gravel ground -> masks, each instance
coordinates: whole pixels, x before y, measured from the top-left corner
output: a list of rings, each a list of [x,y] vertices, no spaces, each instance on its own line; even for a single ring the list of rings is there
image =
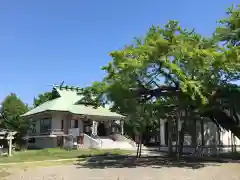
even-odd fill
[[[209,164],[204,167],[196,169],[188,168],[184,167],[151,167],[113,168],[104,168],[100,169],[96,168],[94,169],[83,167],[78,166],[80,165],[66,165],[46,167],[41,167],[33,169],[23,170],[11,169],[12,175],[4,178],[6,180],[80,180],[78,179],[85,180],[160,180],[204,180],[240,180],[240,164],[236,163],[223,163],[221,164]]]

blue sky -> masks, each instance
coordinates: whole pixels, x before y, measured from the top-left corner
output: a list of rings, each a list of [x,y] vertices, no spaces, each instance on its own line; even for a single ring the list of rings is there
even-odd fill
[[[225,9],[238,1],[224,0],[124,0],[119,1],[107,0],[73,0],[69,1],[49,0],[8,0],[0,2],[0,54],[1,68],[0,101],[11,92],[15,92],[25,102],[31,104],[34,96],[46,91],[51,90],[50,84],[57,84],[64,80],[66,84],[82,86],[90,85],[94,80],[99,80],[104,76],[104,72],[100,70],[100,67],[108,63],[111,59],[109,53],[114,50],[121,48],[126,44],[130,43],[134,36],[143,36],[152,24],[164,25],[169,20],[179,20],[182,26],[186,28],[194,28],[199,32],[205,35],[211,35],[217,25],[216,20],[225,17]]]

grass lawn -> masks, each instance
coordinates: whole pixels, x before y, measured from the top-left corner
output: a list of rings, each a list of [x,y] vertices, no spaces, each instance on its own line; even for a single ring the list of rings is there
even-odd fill
[[[4,156],[0,157],[0,163],[8,163],[13,162],[11,163],[24,162],[39,161],[48,160],[67,159],[75,158],[84,159],[84,158],[96,155],[102,155],[106,153],[122,155],[130,154],[133,151],[122,150],[118,149],[112,150],[106,150],[90,149],[74,150],[68,151],[63,149],[57,148],[53,148],[51,149],[35,150],[31,150],[19,152],[15,152],[12,157],[6,157]]]

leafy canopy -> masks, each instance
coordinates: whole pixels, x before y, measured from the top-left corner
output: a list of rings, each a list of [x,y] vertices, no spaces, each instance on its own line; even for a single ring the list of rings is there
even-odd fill
[[[22,100],[15,95],[17,94],[12,93],[6,97],[1,104],[0,115],[1,113],[1,125],[4,129],[5,128],[16,131],[20,133],[24,133],[26,130],[29,124],[28,121],[27,121],[22,118],[20,116],[28,111],[28,107],[21,101]]]
[[[205,108],[211,98],[219,88],[229,86],[232,81],[239,80],[240,76],[239,36],[239,6],[228,12],[228,19],[220,21],[221,27],[217,28],[214,36],[207,38],[193,30],[191,31],[182,28],[177,21],[169,21],[164,27],[152,26],[143,38],[135,38],[131,45],[126,45],[123,49],[111,52],[110,55],[112,59],[108,64],[102,68],[107,74],[102,82],[96,82],[91,86],[84,90],[85,97],[84,100],[94,102],[98,105],[111,104],[113,110],[126,115],[132,120],[136,121],[141,117],[147,114],[152,114],[145,119],[156,119],[173,113],[174,105],[185,108],[193,106],[199,110]],[[156,90],[167,88],[174,90],[167,94],[153,94]],[[145,102],[140,101],[140,96],[135,89],[138,89],[141,93],[148,92],[149,98],[145,98]],[[222,42],[228,43],[222,46]]]
[[[46,102],[47,101],[51,100],[52,96],[52,92],[46,92],[41,94],[40,94],[36,97],[34,99],[33,106],[36,107]]]
[[[174,87],[180,87],[181,91],[194,100],[198,100],[202,103],[206,103],[205,90],[205,85],[213,83],[216,84],[220,82],[215,82],[217,78],[220,67],[224,58],[221,52],[221,49],[214,40],[205,38],[193,31],[189,31],[182,29],[176,21],[169,21],[169,23],[162,28],[154,26],[149,30],[144,38],[138,38],[130,45],[121,50],[112,52],[111,54],[112,60],[108,65],[102,68],[107,72],[107,75],[102,82],[95,83],[92,87],[89,87],[86,91],[94,93],[95,96],[100,103],[106,103],[106,99],[114,104],[112,105],[119,111],[134,111],[128,107],[133,107],[136,103],[136,97],[131,90],[143,86],[149,89],[155,89],[165,84]]]

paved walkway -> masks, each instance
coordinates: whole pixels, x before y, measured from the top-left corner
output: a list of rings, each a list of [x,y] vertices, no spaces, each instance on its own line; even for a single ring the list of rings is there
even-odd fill
[[[117,168],[84,168],[80,166],[75,165],[48,167],[34,169],[24,170],[10,170],[13,174],[3,179],[8,180],[42,180],[40,179],[49,180],[77,180],[81,179],[86,180],[141,180],[159,180],[157,179],[166,180],[227,180],[240,180],[240,164],[220,164],[206,165],[205,167],[197,169],[193,169],[178,167],[168,167],[164,166],[154,167],[149,167]]]

